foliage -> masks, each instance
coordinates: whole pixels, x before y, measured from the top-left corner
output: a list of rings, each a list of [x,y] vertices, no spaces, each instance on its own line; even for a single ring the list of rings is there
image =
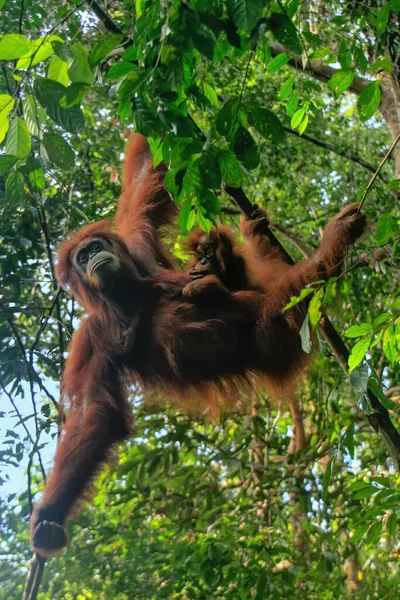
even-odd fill
[[[206,231],[219,220],[237,225],[237,215],[222,186],[243,187],[250,199],[266,207],[284,245],[297,260],[319,245],[321,227],[346,203],[363,197],[367,184],[400,128],[393,119],[400,101],[390,95],[399,83],[399,1],[347,2],[235,0],[124,0],[108,3],[110,22],[96,2],[0,1],[0,207],[1,299],[0,304],[2,423],[4,442],[1,448],[0,599],[20,598],[29,558],[27,519],[55,445],[57,388],[68,341],[79,320],[79,308],[67,293],[59,293],[53,275],[58,241],[84,223],[113,216],[119,191],[121,157],[130,126],[148,136],[156,165],[163,160],[170,166],[165,185],[180,208],[180,232],[169,242],[179,261],[185,261],[184,235],[196,222]],[[138,389],[131,395],[137,426],[134,439],[121,450],[120,458],[104,472],[95,500],[72,529],[72,542],[65,557],[47,563],[40,599],[213,598],[397,598],[400,587],[398,568],[399,474],[389,460],[384,442],[370,427],[365,415],[374,416],[368,395],[371,390],[398,424],[400,333],[398,201],[400,166],[396,148],[371,188],[364,207],[371,221],[370,231],[349,257],[346,271],[336,280],[317,282],[302,292],[301,298],[313,294],[308,316],[301,330],[303,348],[319,354],[290,410],[270,407],[263,395],[253,400],[252,416],[223,416],[219,424],[187,419],[175,411],[145,412]],[[322,338],[317,322],[326,311],[352,346],[347,378]],[[24,491],[16,496],[24,481],[15,474],[28,472]]]

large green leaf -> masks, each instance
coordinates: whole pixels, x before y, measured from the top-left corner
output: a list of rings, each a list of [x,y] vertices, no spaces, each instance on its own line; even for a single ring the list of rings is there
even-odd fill
[[[235,136],[234,145],[234,150],[237,157],[247,169],[253,169],[258,166],[260,159],[256,144],[250,133],[243,127],[240,125]]]
[[[62,136],[50,133],[46,133],[43,138],[44,145],[50,160],[56,165],[63,169],[68,170],[74,167],[75,161],[75,155],[72,149]]]
[[[283,142],[286,138],[286,133],[279,119],[271,110],[255,106],[248,106],[246,110],[249,122],[263,137],[276,143]]]
[[[228,0],[228,10],[236,26],[240,29],[251,31],[256,25],[262,14],[265,4],[263,0]]]
[[[25,175],[29,190],[33,192],[40,192],[44,190],[45,186],[45,182],[44,173],[41,165],[38,160],[32,157],[29,157],[25,164],[21,168],[20,166],[20,171]]]
[[[22,173],[17,172],[12,172],[7,178],[5,187],[6,197],[12,206],[21,206],[24,198],[25,194],[24,182]]]
[[[73,60],[69,68],[68,73],[71,82],[76,83],[84,83],[90,85],[92,85],[94,81],[94,75],[89,63],[89,54],[85,47],[80,44],[74,44],[71,49],[71,53]]]
[[[378,109],[380,104],[381,96],[380,81],[372,81],[366,86],[358,97],[357,102],[357,106],[361,121],[365,122],[371,118],[375,113]]]
[[[231,134],[234,126],[237,120],[238,113],[240,105],[240,98],[232,98],[225,103],[218,113],[216,119],[216,126],[219,133],[227,137]]]
[[[17,117],[11,122],[6,141],[6,153],[19,158],[25,158],[31,150],[31,141],[29,132],[25,122],[19,117]]]
[[[296,28],[286,14],[280,13],[272,13],[269,22],[271,30],[275,38],[287,48],[296,53],[302,53],[302,47]]]
[[[35,94],[39,102],[47,112],[48,116],[67,131],[73,133],[77,133],[84,127],[84,118],[81,110],[77,105],[70,108],[63,108],[60,104],[61,99],[66,95],[66,88],[58,82],[41,78],[37,78],[34,85]]]
[[[24,55],[31,50],[32,46],[32,42],[24,36],[19,34],[7,34],[0,40],[0,60],[12,60],[17,59]]]
[[[55,81],[66,87],[67,87],[70,80],[69,78],[68,71],[69,66],[67,62],[62,60],[59,56],[54,56],[51,61],[48,69],[47,78],[51,80]]]
[[[238,188],[241,184],[242,172],[239,161],[233,153],[230,150],[224,149],[218,153],[218,157],[222,178],[225,184],[232,187]]]

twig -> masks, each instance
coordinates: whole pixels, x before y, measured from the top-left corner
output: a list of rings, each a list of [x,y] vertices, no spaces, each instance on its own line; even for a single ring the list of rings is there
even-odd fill
[[[358,213],[360,211],[363,205],[367,195],[373,184],[375,180],[378,176],[382,168],[388,159],[391,153],[394,149],[400,139],[400,131],[391,146],[381,162],[373,176],[364,191],[364,193],[360,202],[360,207],[359,205]]]
[[[298,137],[326,150],[362,166],[365,169],[375,174],[376,170],[375,167],[358,156],[346,150],[342,150],[331,144],[318,139],[305,133],[301,134],[297,131],[291,129],[290,127],[283,125],[284,130],[289,134]],[[379,176],[384,179],[382,175]]]

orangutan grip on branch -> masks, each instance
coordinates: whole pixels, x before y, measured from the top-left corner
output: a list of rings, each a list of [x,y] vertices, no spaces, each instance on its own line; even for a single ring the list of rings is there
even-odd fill
[[[296,266],[290,266],[277,248],[271,247],[257,232],[257,220],[243,223],[243,233],[247,240],[247,250],[238,249],[231,237],[228,246],[245,265],[241,280],[223,279],[221,269],[228,264],[225,257],[220,264],[220,271],[211,269],[198,280],[176,269],[162,245],[161,229],[175,218],[175,207],[163,186],[165,167],[159,166],[154,172],[152,158],[145,138],[136,134],[130,141],[125,164],[123,189],[114,226],[107,220],[87,226],[61,245],[57,273],[60,285],[67,286],[85,308],[88,316],[73,336],[62,382],[62,398],[69,411],[56,453],[53,470],[46,484],[43,498],[31,517],[31,539],[33,550],[44,556],[54,556],[66,543],[65,522],[106,459],[112,446],[130,435],[131,413],[128,401],[128,384],[133,381],[141,383],[145,396],[180,399],[188,410],[209,408],[214,411],[219,405],[231,403],[257,379],[263,380],[276,399],[288,391],[304,361],[298,331],[307,309],[306,301],[282,315],[282,307],[308,283],[337,274],[347,249],[363,232],[365,220],[354,205],[347,207],[327,224],[320,248],[314,257]],[[257,273],[256,282],[247,273],[249,261]],[[214,231],[216,243],[223,244],[223,231]]]

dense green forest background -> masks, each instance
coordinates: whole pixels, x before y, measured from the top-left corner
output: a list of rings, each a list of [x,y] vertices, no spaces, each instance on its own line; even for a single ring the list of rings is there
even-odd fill
[[[269,210],[273,231],[296,261],[308,256],[318,246],[323,225],[348,202],[363,199],[370,230],[349,255],[344,275],[315,292],[302,333],[303,346],[316,354],[305,382],[288,406],[272,407],[263,393],[250,399],[247,414],[222,415],[218,423],[186,416],[166,407],[145,407],[139,389],[131,390],[136,432],[101,475],[96,495],[70,530],[72,540],[64,556],[46,563],[39,600],[216,599],[399,599],[400,421],[400,346],[399,245],[400,143],[388,154],[400,131],[400,1],[373,0],[142,0],[72,1],[0,0],[0,336],[1,342],[0,405],[0,600],[21,599],[30,559],[28,517],[39,494],[56,444],[58,385],[69,340],[82,312],[69,294],[58,290],[54,277],[57,246],[74,228],[115,214],[124,145],[132,128],[149,137],[156,164],[164,158],[170,169],[165,183],[180,208],[179,232],[169,243],[181,264],[185,263],[184,234],[196,223],[207,231],[214,221],[238,225],[239,212],[223,185],[244,190],[249,199]],[[333,348],[318,323],[324,310],[351,351],[349,361],[342,347]]]

